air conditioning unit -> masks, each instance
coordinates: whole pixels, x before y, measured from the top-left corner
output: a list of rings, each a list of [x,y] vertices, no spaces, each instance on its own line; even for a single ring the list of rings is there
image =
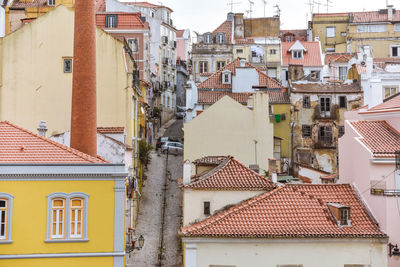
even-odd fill
[[[164,45],[168,44],[168,37],[166,36],[162,36],[162,42]]]

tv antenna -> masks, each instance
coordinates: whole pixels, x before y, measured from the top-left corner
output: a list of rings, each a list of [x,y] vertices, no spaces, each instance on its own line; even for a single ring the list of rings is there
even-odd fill
[[[254,4],[254,2],[250,0],[248,0],[250,7],[250,8],[248,12],[250,14],[250,18],[252,18],[252,11],[253,13],[252,7]]]
[[[228,7],[230,4],[231,8],[231,12],[233,13],[233,6],[242,3],[240,2],[233,2],[233,0],[231,0],[230,3],[227,3]]]
[[[277,4],[273,7],[276,8],[276,14],[279,18],[280,16],[281,11],[279,5]]]
[[[309,9],[311,18],[312,18],[314,7],[314,1],[312,0],[308,0],[308,2],[304,3],[309,6]]]
[[[266,0],[262,0],[264,7],[264,16],[263,16],[265,19],[266,15],[266,7],[267,1]]]
[[[334,7],[331,5],[329,5],[333,2],[330,0],[326,0],[326,4],[322,4],[325,6],[326,6],[326,11],[328,14],[329,7]]]
[[[320,5],[322,5],[321,2],[317,1],[313,1],[313,3],[317,5],[317,13],[320,13]]]

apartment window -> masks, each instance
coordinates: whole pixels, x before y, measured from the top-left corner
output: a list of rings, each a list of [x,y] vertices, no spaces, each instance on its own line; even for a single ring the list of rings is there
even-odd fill
[[[117,15],[106,15],[105,22],[106,25],[104,26],[107,28],[116,28],[117,26]]]
[[[394,87],[394,86],[392,87],[384,87],[383,90],[383,99],[385,99],[397,93],[398,93],[398,87]]]
[[[221,44],[225,43],[225,33],[219,33],[216,35],[216,39],[217,43]]]
[[[138,52],[139,50],[139,43],[137,38],[133,38],[135,39],[129,39],[127,40],[129,47],[130,48],[132,52]]]
[[[205,34],[204,37],[204,42],[208,44],[211,44],[212,42],[212,38],[213,40],[212,35],[211,33],[207,33],[209,34]]]
[[[206,201],[203,203],[204,207],[204,215],[210,215],[210,202],[208,201]]]
[[[62,242],[66,240],[87,240],[87,233],[88,195],[83,193],[74,193],[68,194],[59,192],[61,193],[54,193],[47,196],[48,204],[48,208],[46,242],[57,242],[57,240]]]
[[[345,131],[345,127],[343,126],[338,126],[338,136],[340,137],[344,135]]]
[[[276,159],[280,160],[281,158],[281,139],[276,137],[274,137],[274,147],[273,149],[274,159]]]
[[[349,225],[350,214],[350,210],[347,208],[340,208],[340,224],[341,226],[345,226]]]
[[[11,238],[12,214],[13,200],[13,196],[7,193],[0,193],[0,244],[5,242],[8,243],[12,241]]]
[[[285,37],[286,42],[290,42],[294,41],[294,37],[295,36],[289,35]]]
[[[303,58],[303,51],[301,50],[293,50],[292,53],[292,58],[295,59],[299,59]]]
[[[206,61],[200,61],[199,64],[199,72],[202,73],[208,72],[208,62]]]
[[[320,97],[320,111],[323,112],[329,112],[330,110],[330,99],[331,101],[330,97]]]
[[[339,96],[339,108],[346,108],[347,106],[346,96]]]
[[[391,46],[391,57],[399,57],[400,55],[400,46]]]
[[[48,6],[55,6],[55,0],[48,0],[47,3]]]
[[[332,130],[331,126],[320,126],[319,129],[319,133],[318,140],[323,143],[327,144],[331,144],[332,140]]]
[[[302,125],[302,137],[305,138],[311,138],[312,136],[311,125]]]
[[[365,25],[357,25],[357,32],[367,32],[367,26]]]
[[[345,81],[347,78],[347,67],[339,67],[339,80]]]
[[[326,37],[328,38],[335,37],[335,27],[326,27]]]
[[[368,25],[368,32],[385,32],[386,30],[386,25],[382,24],[377,24],[379,25]]]
[[[236,53],[238,54],[242,54],[243,53],[243,49],[236,49]]]
[[[310,96],[303,96],[303,108],[310,108]]]
[[[275,55],[277,51],[276,49],[270,49],[270,53],[271,55]]]
[[[225,64],[225,61],[218,61],[217,64],[217,71],[224,68]]]
[[[394,24],[394,31],[400,31],[400,23],[396,23],[398,24]]]
[[[72,73],[72,58],[63,58],[63,72],[66,73]]]
[[[231,72],[228,70],[223,70],[221,76],[222,74],[222,84],[231,84]]]

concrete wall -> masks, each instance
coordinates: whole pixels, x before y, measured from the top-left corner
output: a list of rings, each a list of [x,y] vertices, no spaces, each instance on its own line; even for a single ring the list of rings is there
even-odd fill
[[[235,204],[265,192],[263,191],[213,191],[197,190],[183,189],[183,225],[185,226],[192,223],[197,220],[197,221],[205,219],[207,217],[204,213],[204,202],[209,200],[210,204],[210,213],[213,214],[217,211],[229,205]]]
[[[73,57],[73,30],[74,12],[70,9],[59,5],[57,8],[13,33],[6,36],[3,40],[2,75],[3,81],[0,86],[1,92],[1,103],[0,116],[1,120],[9,120],[35,132],[40,120],[45,120],[49,129],[48,134],[51,135],[68,131],[70,127],[70,120],[72,81],[72,73],[63,73],[63,57]],[[131,70],[132,62],[125,55],[122,43],[103,31],[98,29],[96,33],[97,47],[97,126],[122,126],[126,128],[128,141],[133,136],[132,129],[132,113],[131,100],[134,93],[130,87],[131,82],[127,72]]]
[[[387,266],[387,261],[386,257],[387,251],[387,247],[385,243],[380,243],[376,240],[336,239],[327,239],[323,240],[315,239],[287,239],[283,240],[279,239],[272,240],[264,239],[225,239],[223,244],[219,239],[209,239],[208,242],[201,239],[196,239],[201,242],[188,242],[184,243],[185,251],[185,267],[233,266],[238,267],[274,267],[282,265],[297,264],[301,264],[305,267],[334,267],[343,266],[346,264],[363,264],[363,266],[376,267]]]
[[[184,151],[184,159],[194,160],[204,156],[215,155],[231,155],[247,166],[256,162],[255,155],[255,145],[254,140],[257,140],[256,150],[257,162],[260,166],[261,170],[268,170],[268,158],[273,157],[273,124],[269,121],[268,98],[268,94],[257,93],[254,102],[254,109],[250,110],[229,97],[224,97],[194,119],[184,125],[185,144]]]
[[[279,37],[280,35],[280,18],[278,17],[273,17],[267,18],[260,18],[244,19],[244,37],[264,37],[262,36]]]
[[[236,93],[243,92],[254,92],[253,85],[258,85],[259,79],[259,74],[255,68],[245,68],[237,67],[236,69],[236,73],[233,75],[232,73],[232,92]]]

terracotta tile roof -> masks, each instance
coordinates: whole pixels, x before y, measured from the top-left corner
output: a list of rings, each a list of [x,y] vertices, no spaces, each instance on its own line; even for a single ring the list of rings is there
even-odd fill
[[[344,84],[312,83],[292,83],[291,90],[292,93],[353,93],[351,94],[357,93],[362,94],[362,92],[361,87],[356,83],[348,84]]]
[[[232,84],[222,84],[222,74],[221,76],[222,71],[227,70],[231,71],[234,76],[236,72],[236,68],[240,67],[240,58],[237,58],[232,62],[224,67],[217,72],[212,74],[209,78],[198,84],[198,89],[232,89]],[[270,89],[285,89],[280,83],[275,80],[271,78],[263,72],[246,61],[245,67],[251,68],[255,68],[259,75],[259,79],[258,84],[254,84],[254,86],[266,86]]]
[[[125,132],[125,128],[123,127],[97,127],[97,131],[98,133],[107,134],[124,134]]]
[[[95,10],[96,14],[98,12],[105,12],[106,10],[106,0],[95,0]]]
[[[21,128],[7,121],[2,121],[0,124],[0,162],[3,163],[108,163],[99,157],[98,158],[90,156],[72,148],[60,144],[47,138],[38,135],[27,130]]]
[[[293,59],[292,56],[291,52],[289,52],[289,50],[294,43],[295,42],[282,42],[281,47],[282,45],[282,66],[287,66],[290,64],[302,65],[305,67],[310,67],[308,66],[317,67],[322,67],[321,51],[320,50],[319,42],[303,42],[303,41],[299,43],[301,43],[307,51],[303,53],[303,58],[301,59]]]
[[[134,5],[138,6],[151,8],[155,9],[162,8],[166,8],[171,12],[173,12],[174,11],[170,8],[162,5],[158,5],[147,2],[122,2],[125,4],[130,5]]]
[[[38,6],[42,7],[47,5],[47,0],[42,0],[24,1],[14,0],[10,7],[13,8],[37,8]]]
[[[394,110],[398,111],[400,108],[400,96],[395,96],[397,97],[391,98],[391,99],[373,107],[368,110],[367,112],[372,112],[383,111],[383,112],[387,111]]]
[[[326,54],[325,57],[325,65],[329,65],[331,63],[348,63],[351,58],[353,58],[354,55],[350,53],[333,53],[331,54]]]
[[[192,163],[195,165],[218,165],[228,157],[229,156],[206,156],[199,159],[194,160]]]
[[[199,76],[204,77],[208,77],[212,75],[213,74],[215,73],[211,72],[204,72],[199,74],[201,75]]]
[[[178,30],[176,33],[176,37],[178,38],[182,38],[185,30]]]
[[[255,172],[247,167],[231,156],[228,156],[216,167],[201,175],[192,179],[190,184],[182,186],[185,188],[207,190],[271,190],[276,187],[269,179]]]
[[[246,105],[249,97],[253,93],[233,93],[226,91],[206,91],[198,90],[198,104],[213,104],[225,96],[228,96],[240,103]],[[277,91],[268,91],[269,99],[269,104],[290,104],[290,100],[289,96],[287,92]]]
[[[145,28],[144,24],[140,19],[140,13],[134,13],[112,12],[107,12],[105,13],[97,13],[96,16],[96,25],[104,29],[106,26],[106,22],[105,24],[107,14],[114,14],[118,16],[117,23],[117,27],[111,29],[130,29]]]
[[[252,94],[250,93],[233,93],[225,91],[203,91],[199,90],[198,93],[198,103],[201,104],[213,104],[225,96],[228,96],[240,103],[244,105],[247,104],[248,97]]]
[[[394,153],[396,150],[400,150],[400,133],[392,127],[385,121],[350,121],[351,124],[361,137],[360,141],[367,146],[368,149],[372,152],[374,157],[395,157]]]
[[[276,189],[247,200],[197,223],[181,228],[181,235],[188,237],[255,238],[378,238],[387,237],[379,228],[374,219],[369,213],[353,188],[347,184],[287,184]],[[336,203],[350,207],[350,214],[351,226],[339,227],[326,203]]]
[[[352,23],[361,23],[380,22],[388,22],[388,17],[387,13],[381,13],[378,11],[368,11],[366,12],[353,12],[353,18]],[[393,14],[392,21],[400,21],[400,11],[394,10],[393,9]]]
[[[218,26],[212,33],[214,37],[217,33],[225,33],[226,43],[230,44],[231,43],[232,31],[232,22],[230,21],[225,21],[219,26]]]
[[[316,17],[320,16],[321,17],[338,16],[348,16],[349,14],[350,13],[342,12],[340,13],[317,13],[313,14],[313,18],[314,16]]]

